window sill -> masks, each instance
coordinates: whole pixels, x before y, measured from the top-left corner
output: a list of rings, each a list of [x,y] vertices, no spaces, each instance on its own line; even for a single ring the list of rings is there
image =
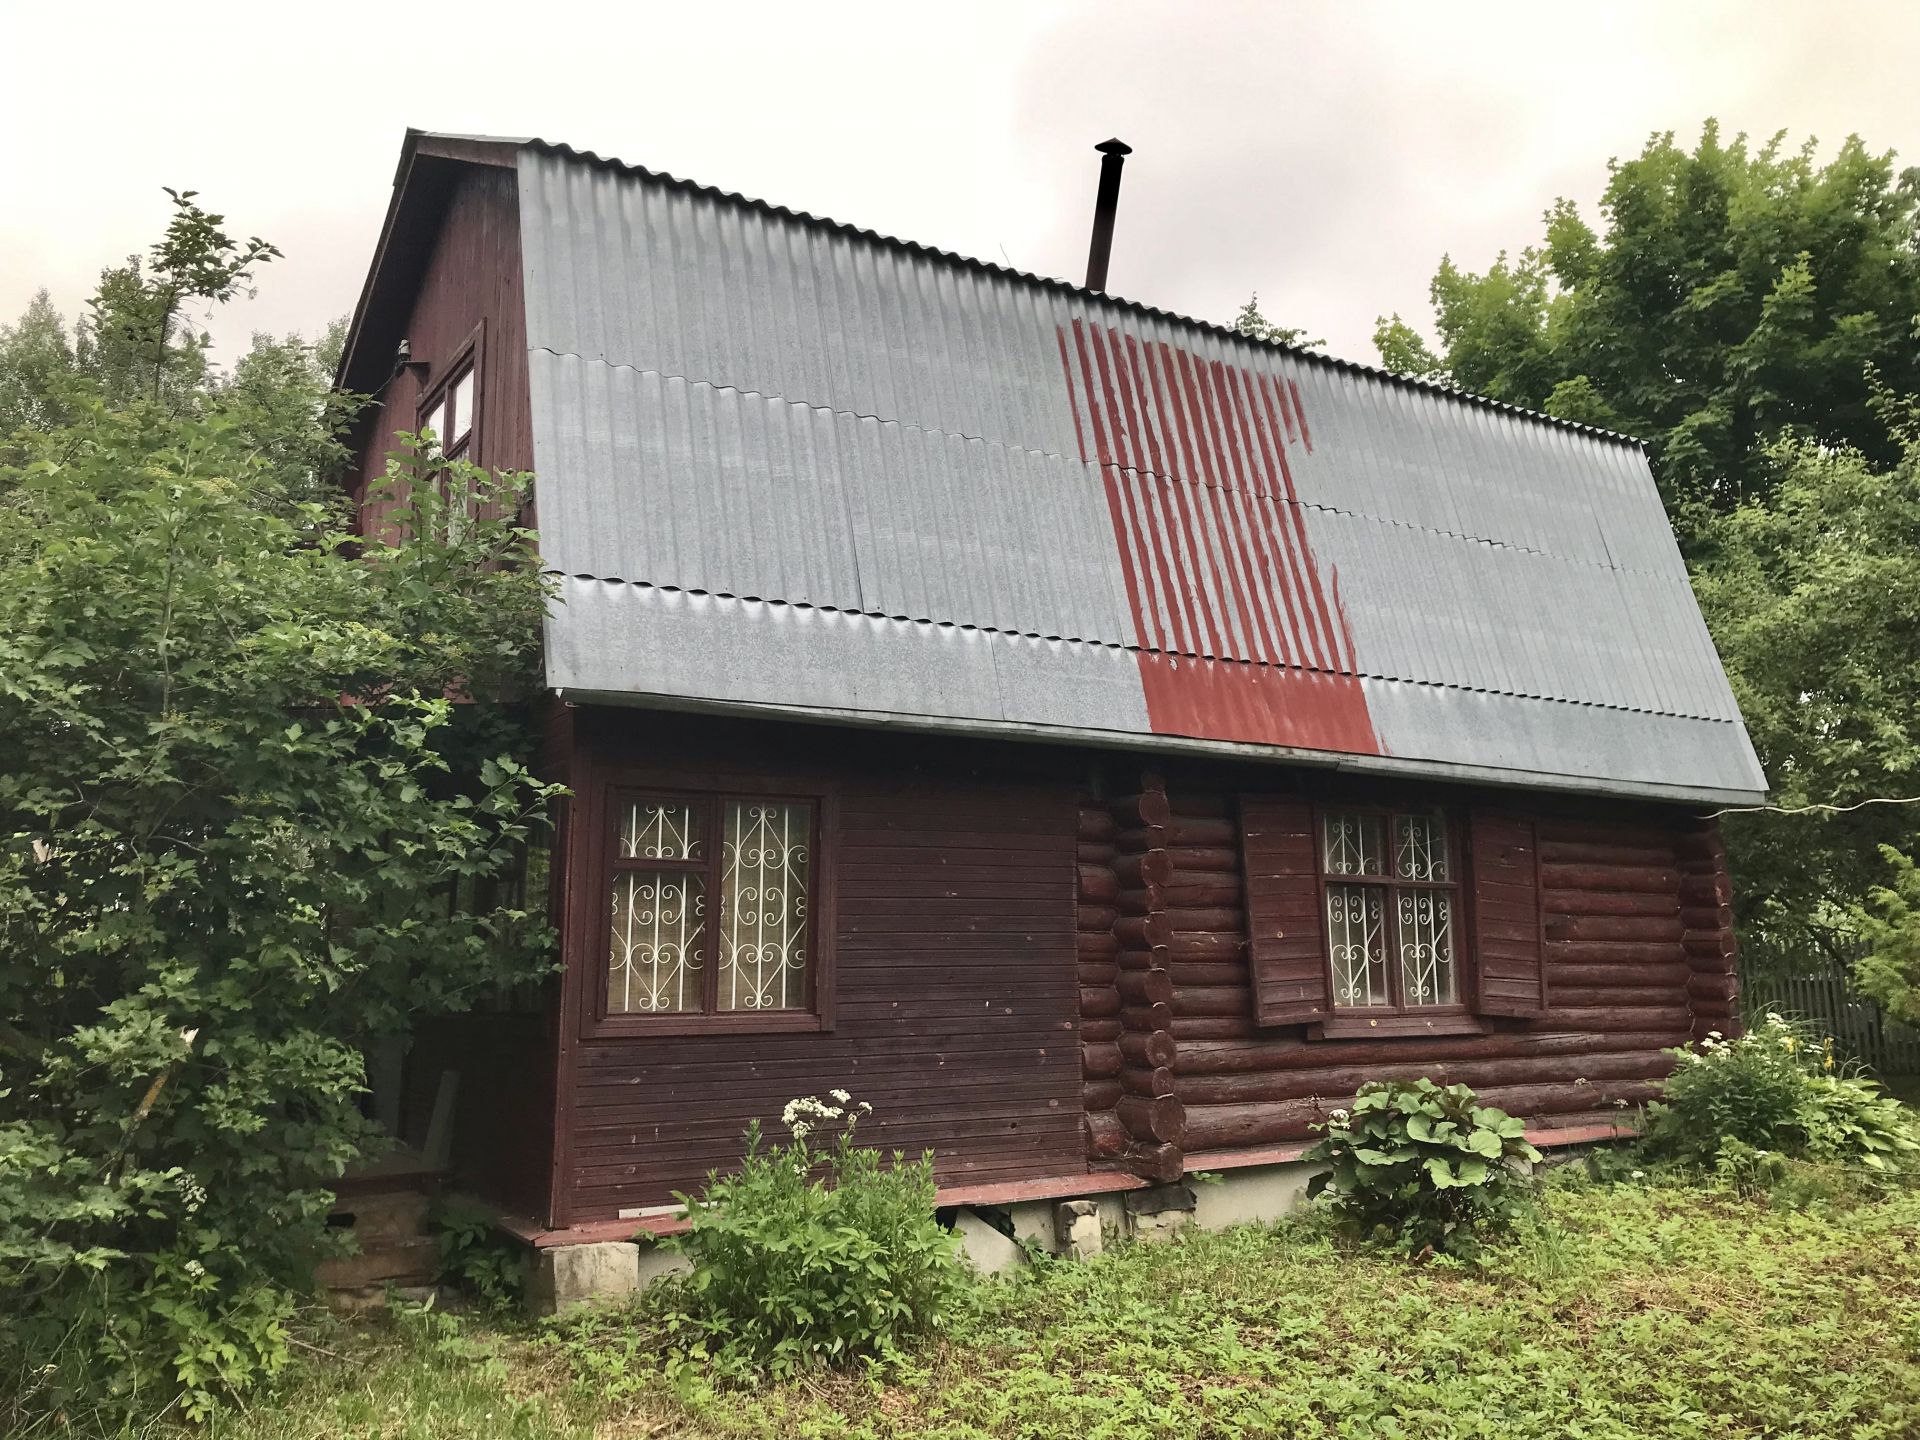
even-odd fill
[[[1308,1028],[1310,1037],[1316,1039],[1346,1039],[1489,1034],[1487,1025],[1476,1017],[1462,1012],[1445,1012],[1431,1015],[1401,1013],[1372,1016],[1351,1014],[1339,1015]]]
[[[785,1012],[742,1012],[722,1014],[666,1015],[619,1014],[590,1018],[582,1027],[583,1038],[591,1039],[679,1037],[692,1036],[802,1033],[824,1032],[833,1028],[818,1013],[789,1011]]]

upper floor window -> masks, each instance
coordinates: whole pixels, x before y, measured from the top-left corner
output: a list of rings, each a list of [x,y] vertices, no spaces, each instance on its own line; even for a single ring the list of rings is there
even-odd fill
[[[808,799],[621,794],[613,806],[609,859],[610,919],[603,1016],[718,1017],[811,1012],[819,980],[813,942],[817,805]]]
[[[470,451],[476,422],[476,390],[474,365],[469,355],[448,378],[431,392],[421,411],[420,429],[433,432],[444,458],[452,459],[466,457]]]
[[[1334,1008],[1338,1009],[1444,1007],[1463,1004],[1457,953],[1460,911],[1458,866],[1446,816],[1437,810],[1328,809],[1320,814],[1318,845]]]

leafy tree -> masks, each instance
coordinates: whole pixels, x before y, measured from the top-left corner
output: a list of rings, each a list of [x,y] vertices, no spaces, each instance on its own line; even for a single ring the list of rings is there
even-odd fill
[[[213,227],[194,222],[138,297],[115,288],[89,327],[147,366],[113,364],[64,388],[65,422],[21,435],[0,468],[0,1219],[0,1431],[110,1430],[178,1402],[193,1414],[278,1367],[286,1353],[285,1320],[324,1245],[329,1182],[378,1139],[361,1113],[364,1045],[546,968],[544,905],[518,898],[514,877],[552,793],[519,765],[529,743],[511,701],[527,692],[544,596],[528,533],[512,525],[526,479],[397,458],[384,483],[392,543],[367,545],[312,499],[304,458],[330,445],[326,406],[263,404],[290,391],[268,372],[312,363],[272,345],[228,382],[185,389],[166,315],[234,293],[240,256]],[[150,318],[149,329],[103,327],[112,314]]]
[[[272,470],[272,489],[290,498],[342,506],[345,493],[334,483],[348,458],[343,440],[358,404],[357,398],[333,391],[332,380],[347,326],[344,319],[334,321],[314,344],[293,333],[282,338],[255,333],[250,350],[237,361],[231,374],[213,381],[227,413],[239,423]]]
[[[1856,968],[1856,979],[1862,991],[1878,1001],[1888,1013],[1910,1025],[1920,1025],[1920,866],[1907,854],[1889,844],[1881,851],[1893,870],[1888,883],[1875,887],[1869,896],[1869,906],[1859,908],[1855,917],[1869,949]]]
[[[1833,450],[1808,440],[1778,441],[1766,457],[1777,479],[1771,497],[1746,501],[1718,524],[1715,562],[1696,573],[1696,587],[1778,805],[1795,807],[1920,794],[1920,485],[1920,410],[1881,402],[1898,458],[1883,468],[1856,450]],[[1920,806],[1869,805],[1839,813],[1733,815],[1723,822],[1738,863],[1737,902],[1749,933],[1826,944],[1853,931],[1853,908],[1883,876],[1882,845],[1916,853]]]
[[[1664,495],[1689,555],[1710,544],[1711,517],[1770,493],[1783,471],[1771,443],[1788,430],[1888,465],[1897,453],[1872,413],[1869,367],[1897,394],[1920,392],[1920,170],[1896,173],[1892,154],[1874,154],[1852,136],[1826,165],[1816,164],[1813,141],[1788,151],[1780,135],[1754,150],[1741,135],[1726,143],[1710,120],[1690,153],[1669,133],[1654,136],[1636,158],[1612,163],[1596,231],[1565,198],[1546,212],[1544,242],[1475,275],[1444,258],[1430,286],[1441,347],[1435,350],[1397,315],[1381,318],[1375,336],[1384,364],[1559,416],[1627,431],[1648,440]]]
[[[22,428],[50,429],[65,418],[58,393],[72,378],[76,361],[66,325],[51,303],[47,290],[39,290],[17,323],[0,327],[0,442]]]
[[[152,247],[146,260],[131,255],[123,266],[105,270],[77,332],[76,357],[80,370],[91,376],[110,400],[123,402],[136,397],[181,403],[199,392],[208,376],[208,335],[188,327],[189,304],[220,305],[249,290],[255,268],[280,256],[278,249],[257,237],[238,242],[224,231],[225,218],[194,204],[197,192],[166,190],[175,210],[161,239]]]
[[[1307,349],[1322,347],[1326,342],[1322,339],[1305,340],[1305,329],[1278,325],[1268,320],[1259,309],[1256,291],[1235,316],[1233,327],[1239,334],[1252,339]]]

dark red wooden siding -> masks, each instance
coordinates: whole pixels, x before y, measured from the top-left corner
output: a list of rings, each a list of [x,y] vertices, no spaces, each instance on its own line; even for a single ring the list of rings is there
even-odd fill
[[[1078,752],[585,708],[575,713],[580,824],[604,823],[593,799],[609,783],[697,774],[750,788],[755,775],[834,787],[838,1025],[831,1033],[581,1039],[571,1006],[559,1085],[552,1220],[572,1224],[663,1201],[735,1159],[748,1120],[772,1124],[787,1098],[844,1086],[877,1107],[869,1134],[883,1146],[935,1150],[943,1184],[1053,1178],[1114,1166],[1158,1176],[1170,1162],[1300,1141],[1366,1079],[1388,1076],[1461,1080],[1531,1121],[1584,1122],[1651,1098],[1705,1006],[1718,1016],[1730,987],[1704,904],[1681,916],[1683,882],[1710,901],[1725,893],[1723,874],[1685,880],[1678,853],[1698,871],[1723,863],[1696,821],[1669,808],[1445,791],[1474,844],[1472,907],[1493,895],[1512,954],[1492,957],[1517,1016],[1485,1015],[1486,1034],[1321,1040],[1291,991],[1259,1005],[1260,938],[1248,915],[1264,884],[1303,885],[1312,855],[1304,794],[1382,801],[1394,788],[1253,767],[1215,767],[1167,776]],[[570,984],[598,984],[600,879],[574,873]],[[1526,895],[1535,895],[1536,983],[1527,984]],[[1318,914],[1299,913],[1289,933],[1319,939]]]
[[[416,431],[422,398],[443,380],[468,339],[478,330],[477,367],[479,378],[479,429],[469,458],[492,470],[530,470],[533,462],[518,202],[514,171],[502,168],[462,167],[404,327],[413,360],[425,364],[397,371],[363,414],[355,433],[357,456],[350,482],[356,501],[383,470],[396,433]],[[379,515],[362,514],[362,533],[378,533]]]
[[[832,1033],[574,1039],[562,1081],[562,1141],[553,1218],[562,1224],[615,1216],[621,1208],[659,1204],[737,1159],[749,1120],[774,1128],[787,1099],[843,1087],[875,1107],[863,1131],[876,1145],[913,1154],[932,1148],[942,1184],[981,1183],[1084,1172],[1075,950],[1075,789],[1045,752],[993,750],[948,742],[608,710],[580,713],[574,778],[583,826],[603,823],[596,799],[611,781],[639,778],[669,786],[677,773],[719,776],[749,795],[756,776],[818,781],[836,793],[837,827],[821,839],[833,852],[837,1010]],[[598,882],[578,877],[567,942],[571,985],[597,985],[605,964],[596,921],[604,902]]]
[[[532,456],[517,194],[512,170],[463,167],[452,188],[401,331],[422,368],[398,370],[362,413],[354,433],[355,457],[347,481],[357,504],[372,479],[383,472],[396,432],[416,430],[418,405],[475,333],[480,417],[470,456],[478,463],[500,470],[531,468]],[[419,1027],[406,1061],[404,1103],[409,1139],[422,1140],[443,1070],[460,1074],[453,1138],[454,1175],[458,1184],[530,1214],[542,1211],[548,1202],[556,1057],[554,1014],[442,1016]],[[362,513],[362,533],[378,534],[380,515]],[[547,769],[561,779],[565,760],[555,760]]]

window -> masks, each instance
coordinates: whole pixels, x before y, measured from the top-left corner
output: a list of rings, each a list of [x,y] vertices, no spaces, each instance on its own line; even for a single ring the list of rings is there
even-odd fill
[[[822,981],[813,943],[818,805],[813,799],[622,793],[614,798],[609,852],[609,925],[602,1016],[739,1022],[757,1016],[773,1021],[813,1021]]]
[[[421,411],[420,430],[431,431],[439,444],[442,455],[449,459],[466,457],[471,447],[475,423],[476,386],[473,363],[470,354],[456,369],[451,378],[436,388]]]
[[[1460,915],[1458,869],[1448,823],[1443,812],[1331,809],[1320,812],[1318,848],[1334,1009],[1405,1010],[1460,1006],[1463,1002],[1457,954]]]

